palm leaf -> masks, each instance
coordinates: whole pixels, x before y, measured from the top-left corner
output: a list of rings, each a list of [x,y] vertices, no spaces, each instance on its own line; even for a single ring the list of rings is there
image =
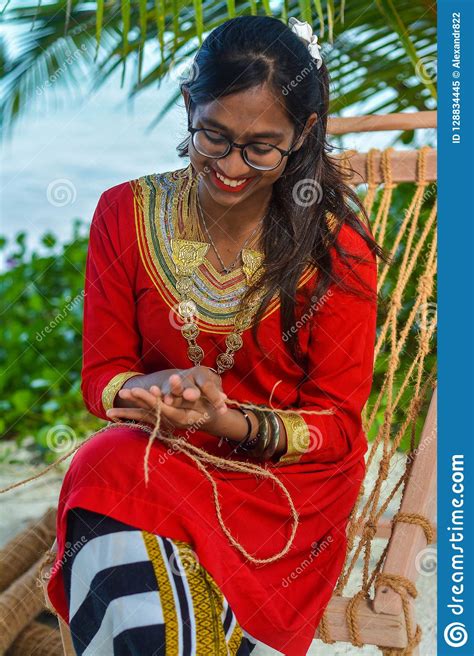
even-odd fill
[[[418,70],[424,71],[425,73],[422,77],[426,80],[426,85],[432,94],[433,98],[437,97],[436,87],[432,84],[427,75],[423,63],[418,56],[416,49],[410,38],[407,27],[404,23],[401,16],[394,6],[392,0],[377,0],[377,4],[393,28],[397,33],[413,65],[415,71]]]
[[[1,118],[4,129],[31,104],[38,86],[44,85],[56,68],[64,68],[59,84],[67,85],[76,78],[80,81],[91,79],[94,90],[104,84],[119,66],[123,66],[122,83],[126,63],[129,59],[137,63],[137,77],[129,90],[130,98],[153,84],[159,85],[170,69],[195,54],[205,34],[226,20],[230,14],[271,14],[270,0],[263,0],[260,5],[254,0],[141,0],[137,3],[122,0],[117,4],[98,0],[95,9],[91,5],[53,0],[48,4],[27,3],[8,8],[3,17],[4,22],[13,25],[20,34],[14,54],[5,54],[0,105]],[[414,74],[419,62],[436,54],[436,16],[425,3],[415,3],[411,0],[398,0],[396,11],[391,0],[380,0],[366,5],[364,9],[354,0],[346,4],[340,0],[314,0],[315,20],[314,29],[321,34],[328,33],[328,40],[322,44],[322,53],[330,71],[332,82],[331,113],[356,106],[371,112],[434,109],[433,83],[423,75],[421,79]],[[310,0],[283,0],[278,17],[309,16],[313,10]],[[147,58],[148,71],[142,72],[144,47],[158,38],[160,46],[158,53]],[[67,49],[73,51],[84,48],[82,57],[65,67]],[[157,115],[157,121],[166,113],[180,95],[179,91]],[[64,20],[72,26],[64,38]],[[30,30],[33,19],[36,27]]]
[[[97,0],[96,23],[96,58],[99,52],[100,40],[102,28],[104,8],[104,0]]]

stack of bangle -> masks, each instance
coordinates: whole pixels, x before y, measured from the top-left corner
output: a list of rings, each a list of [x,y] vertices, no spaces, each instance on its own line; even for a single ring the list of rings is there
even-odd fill
[[[280,426],[276,414],[272,411],[253,408],[252,409],[257,418],[259,426],[257,434],[254,438],[250,439],[252,425],[248,415],[242,407],[235,408],[240,410],[246,419],[248,430],[243,440],[236,446],[236,451],[245,451],[250,455],[265,460],[271,459],[275,452],[279,443],[280,435]],[[234,443],[228,438],[224,439],[229,443]]]

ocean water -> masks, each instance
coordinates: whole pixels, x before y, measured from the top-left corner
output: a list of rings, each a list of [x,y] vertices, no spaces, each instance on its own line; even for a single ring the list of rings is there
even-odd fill
[[[71,237],[74,218],[89,222],[102,192],[112,186],[145,174],[172,170],[186,165],[189,161],[178,157],[176,147],[187,135],[184,100],[180,96],[163,119],[150,131],[148,127],[165,103],[178,91],[180,71],[172,71],[159,88],[148,89],[137,96],[132,103],[128,103],[126,88],[121,89],[118,70],[97,93],[75,94],[59,83],[45,92],[41,91],[26,113],[15,124],[12,138],[2,143],[1,182],[1,215],[0,234],[12,240],[19,231],[26,231],[28,249],[41,251],[40,238],[47,231],[51,231],[62,241]],[[346,135],[340,145],[365,151],[372,147],[383,148],[392,143],[394,133],[379,133]],[[365,114],[364,108],[353,108],[349,114]],[[427,142],[425,131],[420,130],[420,143]]]
[[[53,106],[51,97],[41,97],[15,125],[11,139],[2,143],[1,204],[1,219],[0,233],[10,239],[20,231],[27,231],[29,248],[37,247],[43,232],[53,231],[62,241],[72,235],[72,223],[76,217],[89,222],[102,192],[112,186],[145,174],[170,170],[184,166],[189,161],[177,156],[176,147],[186,135],[186,114],[182,97],[152,131],[146,130],[162,107],[179,88],[177,82],[170,80],[159,89],[146,90],[131,105],[126,102],[126,93],[116,76],[96,93],[78,100],[62,90],[56,94],[58,100]]]

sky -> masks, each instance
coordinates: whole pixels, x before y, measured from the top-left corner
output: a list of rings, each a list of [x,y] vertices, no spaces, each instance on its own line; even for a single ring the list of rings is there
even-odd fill
[[[95,93],[86,93],[72,97],[67,89],[42,90],[37,99],[15,125],[12,138],[2,144],[1,175],[1,213],[0,234],[11,240],[20,231],[27,231],[28,250],[39,248],[41,234],[51,230],[62,241],[72,236],[72,224],[76,217],[89,223],[101,193],[114,185],[147,174],[172,170],[185,166],[188,160],[177,157],[176,147],[187,135],[184,101],[179,99],[166,116],[148,133],[147,128],[161,108],[178,89],[180,71],[172,71],[171,77],[163,81],[160,88],[147,89],[135,98],[132,105],[126,102],[127,90],[120,87],[120,71]],[[384,148],[391,141],[394,133],[373,133],[345,136],[344,147],[366,151],[371,147]],[[350,114],[363,113],[354,108]]]

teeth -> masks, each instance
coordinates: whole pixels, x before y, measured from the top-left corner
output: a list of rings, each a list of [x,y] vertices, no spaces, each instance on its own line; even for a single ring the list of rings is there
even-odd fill
[[[231,180],[221,175],[216,171],[216,176],[227,185],[233,187],[239,186],[240,185],[248,179],[235,180]]]

